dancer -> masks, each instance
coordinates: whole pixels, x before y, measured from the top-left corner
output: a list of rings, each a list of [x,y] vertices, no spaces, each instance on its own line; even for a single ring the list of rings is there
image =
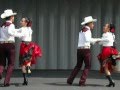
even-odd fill
[[[2,15],[1,13],[1,18],[6,20],[5,21],[1,26],[0,31],[0,79],[2,79],[2,74],[6,65],[6,61],[8,62],[6,75],[4,82],[4,86],[6,87],[10,86],[10,79],[13,71],[15,60],[15,40],[14,36],[15,32],[15,25],[13,24],[14,20],[14,16],[18,13],[15,13],[11,10],[13,9],[7,9],[7,11],[6,9]]]
[[[30,19],[26,17],[24,18],[22,18],[21,22],[20,20],[21,28],[16,30],[17,31],[16,35],[20,37],[18,38],[21,38],[22,42],[21,40],[20,51],[20,57],[19,55],[20,66],[22,67],[23,79],[24,77],[23,85],[28,85],[28,82],[27,75],[31,73],[30,66],[31,68],[31,65],[36,63],[36,57],[40,56],[40,57],[42,56],[42,52],[40,47],[36,44],[30,41],[32,41],[32,32],[33,32],[31,28],[32,23]]]
[[[90,48],[90,43],[94,43],[98,41],[100,39],[94,38],[92,38],[92,36],[91,29],[92,31],[94,27],[94,23],[92,22],[96,22],[96,19],[93,19],[92,16],[89,16],[84,18],[84,22],[83,22],[80,24],[84,26],[83,27],[81,31],[79,33],[78,47],[77,52],[77,63],[75,67],[70,75],[67,80],[67,83],[71,85],[72,84],[74,79],[78,73],[81,68],[83,64],[84,61],[85,65],[80,81],[79,82],[80,87],[81,86],[85,86],[85,84],[88,74],[89,71],[91,66],[91,62],[90,57],[91,59]]]
[[[111,57],[114,55],[118,55],[118,52],[114,46],[114,44],[113,44],[115,40],[115,34],[114,36],[115,26],[112,24],[106,24],[103,29],[103,33],[104,32],[101,39],[99,43],[100,44],[102,45],[102,50],[100,54],[98,55],[98,59],[100,63],[101,69],[100,67],[100,72],[105,73],[106,77],[109,81],[109,84],[105,86],[110,87],[112,86],[115,87],[115,82],[112,80],[111,73],[112,72],[115,65],[116,65],[116,61],[115,60],[116,58]]]

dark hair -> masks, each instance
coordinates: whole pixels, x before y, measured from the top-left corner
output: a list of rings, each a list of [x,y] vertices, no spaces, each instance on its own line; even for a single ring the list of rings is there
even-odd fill
[[[11,16],[7,17],[6,16],[5,20],[10,20]]]
[[[91,23],[93,22],[88,22],[90,23],[86,23],[85,26],[87,26]]]
[[[115,33],[115,25],[113,24],[109,24],[110,30],[110,32]]]
[[[27,27],[31,27],[32,26],[32,22],[29,18],[25,17],[25,22],[27,22]]]

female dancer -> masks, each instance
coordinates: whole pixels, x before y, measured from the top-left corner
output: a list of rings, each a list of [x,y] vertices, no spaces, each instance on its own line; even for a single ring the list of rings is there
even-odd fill
[[[42,56],[42,52],[40,47],[36,44],[30,41],[32,41],[32,31],[31,27],[32,23],[30,19],[26,18],[22,18],[22,21],[21,19],[20,23],[22,27],[21,28],[17,30],[17,35],[18,33],[17,37],[18,35],[20,39],[21,38],[22,41],[20,47],[20,57],[19,55],[20,66],[22,67],[22,71],[24,80],[23,85],[28,85],[28,81],[27,77],[26,73],[27,74],[31,73],[30,69],[31,65],[36,63],[36,57],[40,56],[40,57]]]
[[[105,73],[106,77],[109,81],[109,84],[105,86],[110,87],[112,86],[115,87],[115,82],[112,80],[111,73],[113,70],[113,66],[117,65],[116,64],[115,60],[112,58],[110,57],[113,55],[117,55],[118,53],[118,52],[115,48],[113,44],[115,40],[115,35],[113,34],[115,30],[115,28],[113,24],[106,24],[103,29],[103,33],[104,32],[102,36],[101,41],[100,40],[99,44],[102,44],[102,50],[100,54],[98,55],[98,59],[100,62],[101,67],[100,70],[102,73]],[[110,59],[112,60],[107,60]]]

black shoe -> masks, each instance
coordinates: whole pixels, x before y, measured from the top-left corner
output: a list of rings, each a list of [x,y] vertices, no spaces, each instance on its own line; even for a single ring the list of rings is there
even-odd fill
[[[4,87],[9,87],[11,85],[9,84],[4,84]]]
[[[72,85],[72,82],[67,81],[67,83],[68,85]]]
[[[72,85],[73,81],[72,81],[68,79],[67,78],[67,83],[68,85]]]
[[[112,82],[107,85],[105,86],[108,87],[115,87],[115,83],[113,82]]]
[[[24,81],[22,85],[28,85],[28,81]]]

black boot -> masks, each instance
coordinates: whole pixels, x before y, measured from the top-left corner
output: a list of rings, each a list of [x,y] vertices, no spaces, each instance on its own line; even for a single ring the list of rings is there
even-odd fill
[[[111,75],[109,75],[105,77],[109,80],[109,84],[105,86],[110,87],[115,87],[115,83],[112,79]]]
[[[24,81],[22,85],[28,85],[28,80],[26,76],[26,73],[23,73],[23,75]]]

